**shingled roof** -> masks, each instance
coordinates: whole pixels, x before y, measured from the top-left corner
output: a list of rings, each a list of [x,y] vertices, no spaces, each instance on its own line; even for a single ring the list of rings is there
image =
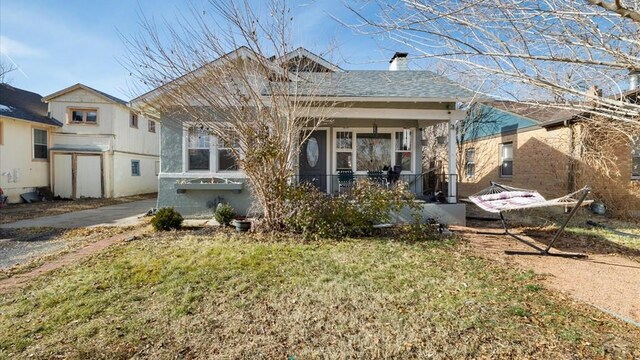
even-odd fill
[[[48,108],[46,104],[41,101],[42,96],[36,93],[13,87],[3,82],[0,86],[0,116],[4,116],[47,125],[62,127],[62,123],[52,118],[48,117]]]
[[[418,98],[422,100],[443,101],[467,101],[475,97],[473,92],[446,78],[429,71],[381,71],[369,70],[363,71],[358,70],[332,73],[310,73],[298,74],[301,80],[291,83],[291,92],[299,96],[359,97],[364,98],[370,97],[381,98]]]

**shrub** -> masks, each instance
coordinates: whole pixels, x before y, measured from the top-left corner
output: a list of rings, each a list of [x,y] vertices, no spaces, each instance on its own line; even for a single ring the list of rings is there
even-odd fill
[[[235,212],[232,206],[226,203],[222,203],[218,205],[214,214],[214,217],[217,222],[222,225],[227,225],[233,220],[235,216]]]
[[[163,230],[180,229],[183,221],[183,217],[177,211],[172,208],[160,208],[151,220],[152,225],[155,230]]]
[[[391,221],[391,211],[399,211],[406,206],[416,210],[414,195],[407,190],[403,183],[399,183],[393,188],[385,188],[366,180],[355,181],[350,197],[341,196],[331,197],[309,184],[305,183],[289,187],[286,196],[287,216],[285,223],[289,230],[300,233],[308,237],[320,238],[369,235],[374,231],[374,225]]]

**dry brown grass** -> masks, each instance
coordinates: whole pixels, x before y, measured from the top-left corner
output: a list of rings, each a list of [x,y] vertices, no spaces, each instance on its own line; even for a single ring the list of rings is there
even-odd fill
[[[465,255],[451,242],[408,242],[379,238],[305,243],[292,239],[254,239],[250,235],[240,238],[230,232],[211,234],[211,230],[151,234],[144,239],[119,245],[77,266],[44,276],[29,287],[0,297],[0,357],[73,358],[350,358],[631,358],[640,356],[640,330],[544,289],[536,275]]]

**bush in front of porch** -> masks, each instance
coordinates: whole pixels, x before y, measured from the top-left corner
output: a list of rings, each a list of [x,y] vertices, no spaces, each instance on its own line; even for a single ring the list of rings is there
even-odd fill
[[[395,186],[387,188],[366,179],[362,179],[354,182],[350,196],[330,196],[308,183],[295,184],[288,187],[286,194],[286,216],[285,223],[289,231],[302,234],[306,238],[341,238],[347,236],[367,236],[373,233],[376,225],[391,222],[392,213],[408,208],[418,216],[419,207],[415,201],[415,195],[407,189],[406,184],[400,182]],[[417,217],[415,223],[420,224]],[[415,230],[423,230],[420,226]]]

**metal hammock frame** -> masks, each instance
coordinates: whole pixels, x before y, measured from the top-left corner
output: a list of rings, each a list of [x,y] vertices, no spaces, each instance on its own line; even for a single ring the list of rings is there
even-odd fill
[[[594,201],[585,199],[592,190],[587,186],[570,194],[555,199],[547,200],[534,190],[522,189],[491,182],[490,187],[479,192],[469,197],[468,200],[477,205],[484,210],[489,212],[498,213],[504,229],[504,233],[500,234],[492,233],[480,233],[480,234],[503,235],[508,235],[536,250],[535,252],[517,251],[506,250],[505,253],[509,255],[538,255],[577,258],[587,258],[586,254],[562,253],[551,253],[550,250],[556,241],[564,231],[568,223],[574,216],[580,206],[592,203]],[[559,206],[572,207],[570,214],[555,233],[553,237],[545,249],[517,235],[510,232],[506,219],[504,215],[505,211],[547,207],[549,206]],[[523,193],[529,193],[531,197],[534,197],[540,201],[520,206],[516,205],[509,205],[507,201],[502,206],[489,209],[482,204],[482,196],[504,193],[504,192]]]

